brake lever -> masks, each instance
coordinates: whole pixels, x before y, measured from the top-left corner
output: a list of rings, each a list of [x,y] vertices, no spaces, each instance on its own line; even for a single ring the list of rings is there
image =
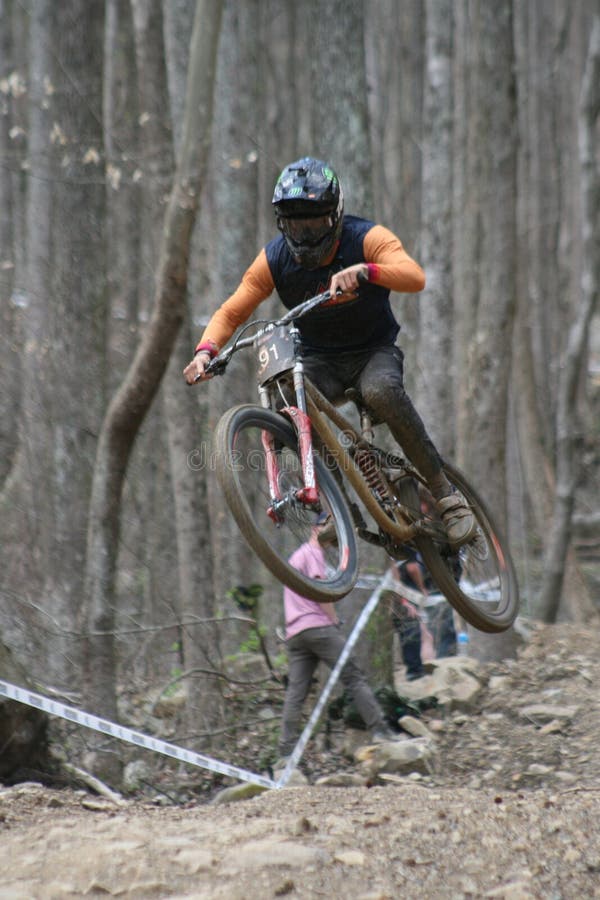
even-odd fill
[[[230,360],[230,356],[229,354],[225,356],[216,357],[211,360],[205,368],[203,374],[212,376],[225,374],[224,373]],[[193,384],[196,384],[203,380],[202,375],[197,375],[194,379]]]
[[[214,376],[219,375],[223,375],[230,360],[230,355],[220,357],[218,356],[212,359],[205,369],[205,374]]]

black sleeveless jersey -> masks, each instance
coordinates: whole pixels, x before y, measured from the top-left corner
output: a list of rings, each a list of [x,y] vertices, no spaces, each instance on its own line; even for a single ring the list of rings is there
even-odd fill
[[[346,352],[393,344],[399,331],[399,326],[393,315],[389,300],[389,289],[370,283],[359,287],[357,299],[322,307],[308,314],[297,322],[305,349],[321,352]],[[277,293],[288,310],[305,300],[325,290],[334,273],[354,264],[366,262],[363,251],[363,241],[366,234],[373,226],[373,222],[353,216],[345,215],[339,245],[335,256],[329,265],[308,271],[295,262],[282,235],[269,242],[264,248]]]

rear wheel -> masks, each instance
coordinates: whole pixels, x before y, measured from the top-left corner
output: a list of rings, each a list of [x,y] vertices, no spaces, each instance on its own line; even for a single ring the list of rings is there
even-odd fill
[[[413,540],[434,582],[458,613],[470,624],[479,630],[490,633],[506,631],[517,616],[519,606],[518,587],[513,564],[505,542],[502,538],[485,503],[459,470],[445,462],[444,471],[452,485],[464,496],[476,519],[478,527],[475,539],[454,551],[444,539],[443,526],[433,511],[436,505],[428,491],[411,479],[403,479],[397,487],[397,494],[403,504],[413,510],[414,519],[423,518],[429,522],[429,535],[421,534]]]
[[[308,504],[301,499],[301,491],[304,486],[296,433],[282,415],[254,406],[240,406],[227,411],[218,423],[214,438],[217,475],[229,507],[243,535],[265,565],[281,582],[305,597],[322,602],[338,601],[354,587],[358,572],[358,558],[355,534],[346,502],[336,482],[320,458],[315,455],[314,460],[319,499],[317,503]],[[325,558],[325,571],[322,576],[307,574],[294,566],[294,553],[315,534],[314,527],[323,513],[328,515],[335,540],[322,547]],[[275,505],[269,493],[268,464],[276,466],[278,493]],[[323,570],[305,559],[310,549],[304,551],[303,569]],[[312,543],[315,560],[321,555]],[[269,458],[264,443],[270,447]]]

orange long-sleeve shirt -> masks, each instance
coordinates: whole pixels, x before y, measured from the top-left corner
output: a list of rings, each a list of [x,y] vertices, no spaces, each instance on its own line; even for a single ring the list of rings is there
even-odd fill
[[[198,345],[210,344],[216,349],[220,349],[243,323],[247,321],[259,305],[276,289],[264,247],[245,273],[240,284],[233,294],[215,312],[202,335]],[[421,291],[425,285],[425,276],[421,267],[404,249],[400,240],[388,229],[380,225],[375,225],[364,235],[363,250],[365,262],[369,264],[369,281],[392,291],[410,293]],[[334,250],[331,259],[336,255]]]

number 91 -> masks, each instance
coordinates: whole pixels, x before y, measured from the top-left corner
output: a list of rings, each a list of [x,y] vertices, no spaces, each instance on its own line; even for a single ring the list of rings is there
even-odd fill
[[[258,357],[260,365],[259,368],[259,372],[263,372],[266,367],[268,366],[269,362],[269,354],[268,349],[263,347],[259,352]]]

